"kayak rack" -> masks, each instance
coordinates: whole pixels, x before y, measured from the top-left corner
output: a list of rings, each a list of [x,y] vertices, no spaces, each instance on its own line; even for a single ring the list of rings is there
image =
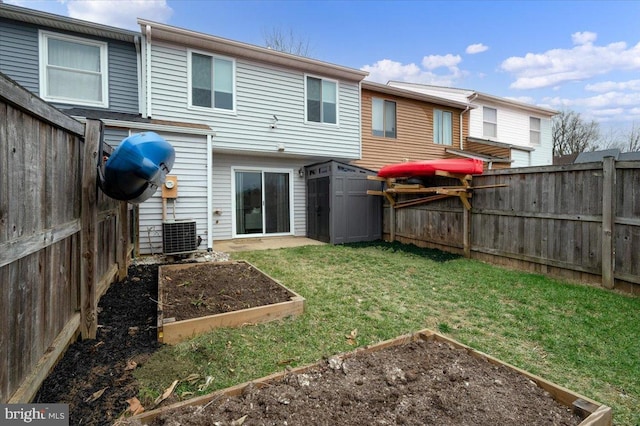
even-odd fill
[[[367,176],[369,180],[385,182],[385,187],[383,191],[371,190],[367,190],[368,195],[384,196],[388,201],[393,209],[397,209],[431,202],[450,197],[458,197],[461,201],[466,210],[471,210],[471,201],[473,190],[509,186],[506,184],[501,184],[487,185],[472,187],[472,175],[468,174],[461,174],[438,170],[434,171],[436,176],[458,179],[461,185],[447,186],[437,186],[427,187],[418,183],[406,183],[404,179],[400,182],[395,178],[385,178],[377,176]],[[398,194],[413,194],[420,195],[433,194],[408,200],[398,201]]]

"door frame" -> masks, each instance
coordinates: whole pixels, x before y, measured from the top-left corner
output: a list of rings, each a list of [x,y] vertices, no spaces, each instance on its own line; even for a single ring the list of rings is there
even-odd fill
[[[295,222],[294,217],[294,168],[274,168],[270,167],[242,166],[231,166],[231,200],[232,212],[231,216],[232,220],[232,238],[258,238],[294,235],[294,226]],[[236,206],[236,172],[260,172],[262,176],[262,186],[261,190],[262,196],[262,212],[263,232],[250,234],[238,234],[236,230],[237,229]],[[285,173],[289,175],[289,217],[290,221],[289,226],[290,231],[282,233],[265,233],[265,195],[264,190],[265,182],[264,173]]]

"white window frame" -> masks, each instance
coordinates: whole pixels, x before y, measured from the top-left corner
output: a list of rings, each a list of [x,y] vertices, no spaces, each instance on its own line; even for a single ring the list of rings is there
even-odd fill
[[[340,87],[338,80],[331,79],[316,75],[308,74],[304,74],[304,120],[305,124],[324,126],[329,126],[338,127],[340,120],[339,121],[340,113],[340,97],[339,99]],[[336,97],[336,123],[325,122],[321,121],[312,121],[308,120],[308,116],[307,95],[308,95],[307,82],[309,77],[325,81],[334,83],[336,88],[335,99]],[[321,118],[322,116],[322,109],[321,111]]]
[[[440,145],[453,146],[453,113],[450,111],[439,109],[433,109],[433,121],[434,119],[433,128],[433,140],[434,144]],[[441,134],[437,134],[436,129],[436,116],[440,113],[441,120],[439,124],[439,128],[443,131],[444,119],[444,115],[448,114],[449,118],[449,122],[450,126],[449,131],[450,140],[446,142],[443,141],[444,137],[444,132],[441,131]]]
[[[495,108],[487,106],[483,106],[482,114],[483,114],[482,120],[483,126],[483,137],[497,139],[498,135],[498,127],[497,123],[498,119],[498,112],[497,108]],[[489,121],[485,119],[485,115],[484,114],[486,109],[489,109],[495,111],[495,122]],[[495,134],[493,135],[487,135],[485,132],[485,124],[491,124],[494,126],[495,130]]]
[[[541,129],[542,119],[535,117],[529,117],[530,135],[530,145],[535,146],[539,146],[541,143]],[[533,127],[533,122],[537,122],[537,129]]]
[[[391,139],[397,139],[397,102],[390,100],[382,98],[376,97],[372,97],[371,100],[372,120],[371,131],[373,137]],[[374,102],[377,100],[382,102],[382,135],[376,135],[374,132]],[[388,131],[386,127],[387,121],[387,104],[394,104],[394,117],[393,136],[388,136],[387,133]]]
[[[188,98],[188,109],[210,112],[213,111],[231,114],[235,114],[236,112],[237,93],[236,78],[236,60],[233,58],[193,49],[187,49],[187,56]],[[215,106],[209,107],[205,107],[192,104],[192,53],[210,57],[214,61],[218,59],[229,61],[232,63],[232,94],[233,98],[232,105],[232,109],[215,108]],[[212,85],[215,80],[215,76],[212,75]],[[212,91],[215,91],[215,87],[212,87]]]
[[[104,42],[47,31],[39,30],[39,67],[40,89],[40,97],[47,101],[68,104],[109,108],[108,43]],[[49,84],[47,77],[48,59],[48,39],[55,39],[60,40],[97,47],[100,49],[100,66],[102,101],[88,101],[84,99],[78,99],[71,96],[66,97],[52,96],[47,95]]]
[[[253,167],[231,166],[231,180],[232,222],[232,238],[253,238],[295,235],[294,226],[295,225],[294,208],[295,203],[294,196],[295,177],[293,169],[287,168],[271,168]],[[289,204],[290,231],[283,233],[266,233],[264,225],[265,218],[264,205],[265,194],[264,179],[262,179],[262,209],[263,233],[249,234],[237,234],[236,203],[236,172],[260,172],[264,178],[264,173],[289,173],[289,194],[290,206]]]

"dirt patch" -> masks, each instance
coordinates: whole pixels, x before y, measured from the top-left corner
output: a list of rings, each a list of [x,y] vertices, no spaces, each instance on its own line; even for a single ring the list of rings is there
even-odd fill
[[[111,425],[129,406],[126,400],[138,396],[139,388],[132,371],[143,363],[160,347],[156,334],[158,265],[130,266],[128,277],[121,282],[112,284],[100,301],[98,307],[98,327],[96,339],[80,341],[73,343],[51,373],[45,380],[33,402],[70,404],[70,425]]]
[[[285,375],[284,379],[261,388],[250,384],[239,397],[222,397],[200,407],[185,407],[162,414],[150,424],[157,425],[290,425],[419,425],[578,425],[582,420],[530,380],[512,370],[472,356],[464,350],[453,347],[446,343],[418,341],[348,358],[333,357],[319,366],[303,373]]]
[[[162,278],[164,282],[163,291],[163,318],[174,318],[178,321],[234,311],[288,301],[295,295],[249,264],[241,261],[231,263],[208,263],[191,265],[187,268],[175,269],[171,267],[161,267]]]

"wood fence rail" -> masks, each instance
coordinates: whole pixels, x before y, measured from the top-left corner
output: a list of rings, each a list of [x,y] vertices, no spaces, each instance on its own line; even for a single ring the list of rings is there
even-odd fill
[[[0,399],[0,403],[25,403],[31,400],[50,371],[69,345],[80,335],[84,338],[95,338],[97,322],[97,302],[113,280],[126,277],[132,246],[129,223],[132,215],[126,203],[107,198],[98,190],[96,178],[102,122],[90,120],[85,125],[64,114],[0,73]]]
[[[473,178],[473,186],[507,185],[474,191],[471,199],[472,209],[468,212],[456,198],[394,210],[385,206],[383,232],[386,239],[392,239],[425,247],[435,247],[492,263],[574,280],[599,283],[606,288],[615,288],[636,294],[640,293],[640,161],[618,162],[611,156],[600,162],[562,166],[551,166],[496,170]]]

